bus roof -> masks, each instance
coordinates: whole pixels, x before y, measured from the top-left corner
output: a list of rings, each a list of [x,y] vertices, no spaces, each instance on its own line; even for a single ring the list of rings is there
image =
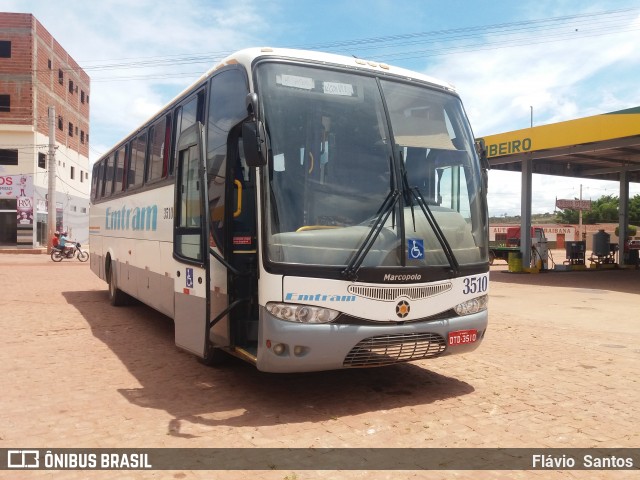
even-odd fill
[[[417,80],[429,83],[455,93],[455,87],[450,84],[421,73],[379,62],[359,58],[308,50],[264,47],[254,47],[238,51],[228,56],[211,68],[172,100],[167,106],[174,102],[210,76],[216,71],[225,66],[235,64],[241,64],[250,72],[253,61],[259,58],[270,57],[309,61],[322,64],[341,66],[354,69],[393,75],[409,79]]]
[[[113,151],[129,138],[142,129],[159,114],[180,100],[219,69],[231,64],[242,64],[250,73],[253,62],[259,58],[270,57],[295,60],[310,61],[315,63],[345,67],[358,71],[378,72],[384,75],[388,74],[405,79],[426,82],[456,94],[455,88],[450,84],[421,73],[379,62],[353,57],[308,50],[264,47],[254,47],[237,51],[229,55],[207,71],[167,103],[158,111],[110,149],[108,152]],[[250,74],[249,81],[253,82]]]
[[[286,58],[302,60],[309,60],[318,63],[337,65],[360,70],[374,71],[391,74],[411,79],[415,79],[433,84],[452,91],[455,91],[454,87],[450,84],[421,73],[397,67],[392,66],[383,62],[315,51],[278,48],[263,47],[261,48],[250,48],[239,51],[229,56],[222,61],[219,66],[213,68],[212,70],[234,62],[241,63],[250,69],[252,63],[256,58],[269,56],[281,58]]]

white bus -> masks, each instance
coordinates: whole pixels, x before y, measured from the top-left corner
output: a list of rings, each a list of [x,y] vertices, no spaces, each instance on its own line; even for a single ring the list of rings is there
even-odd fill
[[[226,58],[100,159],[93,169],[90,229],[91,269],[108,283],[110,302],[118,306],[132,296],[175,320],[175,344],[214,365],[230,353],[268,372],[297,372],[386,365],[472,351],[481,343],[487,329],[488,233],[485,172],[459,97],[451,86],[424,75],[379,63],[315,52],[264,48],[242,50]]]

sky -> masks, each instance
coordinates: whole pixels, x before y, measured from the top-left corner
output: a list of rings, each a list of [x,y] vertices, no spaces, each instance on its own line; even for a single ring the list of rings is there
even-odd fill
[[[461,97],[476,137],[572,119],[640,106],[640,6],[633,0],[582,1],[564,0],[479,1],[443,0],[193,0],[104,0],[100,1],[0,0],[0,11],[32,13],[91,77],[90,160],[95,160],[152,115],[228,53],[247,47],[258,46],[305,48],[357,56],[419,71],[454,84]],[[618,183],[612,182],[533,175],[533,213],[554,212],[555,198],[578,198],[581,192],[586,199],[619,194]],[[496,217],[520,213],[520,174],[494,171],[489,174],[489,212]],[[631,195],[640,194],[640,185],[631,183]]]

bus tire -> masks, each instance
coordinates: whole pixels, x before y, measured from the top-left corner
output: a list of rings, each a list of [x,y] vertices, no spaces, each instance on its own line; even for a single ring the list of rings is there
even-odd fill
[[[198,358],[199,362],[203,364],[210,367],[216,367],[221,366],[228,363],[230,357],[228,353],[220,349],[209,346],[206,353],[204,358]]]
[[[113,265],[113,262],[109,262],[108,277],[108,290],[109,300],[112,306],[122,306],[128,304],[128,295],[118,288],[117,287],[116,277],[115,270],[115,265]]]

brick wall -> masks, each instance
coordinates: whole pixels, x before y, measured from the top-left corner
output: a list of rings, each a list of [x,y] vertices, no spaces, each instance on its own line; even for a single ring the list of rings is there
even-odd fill
[[[11,58],[0,58],[0,94],[9,94],[11,98],[11,112],[0,112],[0,123],[8,123],[34,126],[37,131],[48,137],[48,106],[55,106],[57,117],[62,119],[62,129],[58,129],[58,118],[55,122],[56,141],[88,157],[89,148],[90,80],[88,76],[44,27],[41,23],[30,14],[0,13],[0,40],[11,40]],[[74,83],[70,92],[70,81]],[[60,84],[60,73],[63,79]],[[72,124],[71,131],[68,124]]]
[[[0,94],[10,95],[10,112],[0,112],[0,123],[5,123],[21,125],[33,125],[33,88],[31,80],[31,53],[33,41],[32,30],[32,15],[16,14],[8,14],[2,13],[0,17],[0,40],[11,42],[11,58],[0,58]]]

